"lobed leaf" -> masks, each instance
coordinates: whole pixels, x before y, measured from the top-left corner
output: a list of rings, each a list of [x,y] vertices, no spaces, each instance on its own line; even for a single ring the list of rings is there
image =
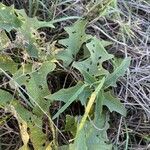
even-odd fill
[[[13,29],[16,29],[21,27],[22,23],[22,21],[16,16],[14,7],[12,6],[9,7],[4,5],[1,3],[0,4],[0,28],[5,30],[9,32],[10,31]]]
[[[16,8],[15,12],[20,16],[18,18],[23,22],[22,26],[24,26],[21,28],[27,29],[28,27],[28,30],[31,28],[35,30],[36,30],[42,27],[47,27],[54,28],[54,27],[51,21],[49,22],[43,21],[39,21],[36,17],[32,18],[28,17],[24,9],[18,10]]]
[[[90,53],[90,58],[89,56],[86,60],[80,61],[78,61],[73,63],[73,67],[77,68],[81,73],[88,72],[89,72],[89,74],[97,76],[95,75],[103,75],[108,74],[108,70],[107,72],[102,66],[102,63],[105,61],[110,59],[114,57],[112,56],[114,55],[108,54],[103,45],[102,45],[100,40],[99,40],[95,37],[93,37],[90,42],[86,44],[87,47]]]
[[[104,87],[105,85],[105,89],[106,88],[110,86],[116,86],[116,82],[121,75],[122,77],[125,73],[125,72],[129,66],[130,64],[131,58],[127,57],[129,58],[125,58],[121,63],[119,67],[117,67],[115,71],[107,76],[106,81]]]
[[[53,119],[57,118],[60,114],[66,110],[73,101],[77,100],[78,96],[82,93],[84,89],[84,88],[88,85],[84,84],[81,83],[82,84],[78,83],[80,84],[78,84],[74,87],[74,91],[72,92],[70,97],[68,97],[67,102],[66,101],[65,106],[64,104],[60,110],[59,108],[59,111],[54,115],[52,119]],[[80,87],[77,85],[81,84],[80,85]],[[77,88],[75,87],[78,86],[79,87]],[[63,98],[63,95],[62,96]]]
[[[76,57],[76,56],[80,49],[83,43],[87,40],[87,36],[85,32],[85,28],[87,21],[85,20],[80,20],[78,21],[74,24],[74,25],[70,27],[66,27],[65,30],[69,35],[69,36],[67,39],[63,39],[59,41],[59,43],[66,47],[63,51],[58,52],[57,56],[57,60],[58,59],[62,60],[65,66],[68,66]]]
[[[84,84],[81,82],[78,83],[78,84],[72,87],[66,89],[62,89],[57,92],[56,92],[45,97],[45,98],[50,100],[52,101],[56,100],[54,101],[64,101],[62,102],[67,103],[71,96],[72,97],[74,94],[75,93],[79,90],[77,89],[80,89]]]
[[[24,85],[25,86],[31,102],[34,107],[33,109],[34,113],[38,114],[39,115],[43,114],[40,109],[39,106],[43,109],[46,110],[48,109],[48,105],[46,99],[45,101],[44,97],[49,94],[49,90],[47,84],[46,77],[47,79],[47,74],[55,69],[55,64],[49,61],[46,61],[41,64],[35,64],[35,69],[31,70],[32,69],[31,66],[27,65],[26,64],[26,68],[23,67],[18,70],[18,72],[14,75],[13,79],[20,85]]]
[[[107,106],[111,112],[113,111],[117,112],[122,115],[125,116],[126,116],[126,110],[122,103],[121,103],[119,99],[114,97],[111,92],[104,92],[104,96],[103,105]]]

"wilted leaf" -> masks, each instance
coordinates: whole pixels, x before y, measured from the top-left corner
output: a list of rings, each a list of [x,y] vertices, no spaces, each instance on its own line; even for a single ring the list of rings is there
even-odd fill
[[[29,135],[27,131],[27,129],[28,127],[26,122],[20,118],[19,119],[17,118],[19,125],[21,137],[24,145],[19,149],[22,150],[29,150],[28,144],[29,140]]]
[[[28,133],[31,141],[33,145],[34,149],[39,149],[44,150],[46,145],[44,147],[43,144],[46,144],[47,137],[46,136],[43,132],[42,129],[42,122],[41,118],[39,118],[31,112],[26,109],[20,104],[16,101],[14,101],[12,105],[13,105],[18,115],[27,123],[27,127],[29,128],[29,132]]]

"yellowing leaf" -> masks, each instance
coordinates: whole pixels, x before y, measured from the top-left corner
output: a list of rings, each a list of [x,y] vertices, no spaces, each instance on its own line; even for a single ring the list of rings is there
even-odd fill
[[[91,95],[87,105],[85,109],[85,112],[83,117],[82,118],[78,128],[77,134],[79,134],[79,133],[82,129],[83,128],[87,118],[92,107],[96,98],[102,87],[104,83],[105,79],[104,77],[100,82],[100,83],[95,90]]]
[[[47,139],[46,134],[45,135],[42,131],[42,125],[41,121],[37,121],[37,122],[36,124],[36,121],[35,122],[34,121],[35,125],[30,123],[29,126],[30,130],[29,132],[31,133],[29,133],[31,141],[35,150],[45,150],[46,146]],[[37,124],[37,123],[41,123],[39,124]]]
[[[27,131],[27,129],[28,127],[26,122],[20,118],[19,121],[19,125],[21,137],[24,145],[21,147],[21,150],[28,150],[28,149],[29,135]]]
[[[61,51],[65,49],[61,48],[59,48],[56,46],[56,42],[58,41],[54,41],[54,43],[53,41],[51,45],[50,43],[50,52],[52,55],[56,55],[57,54]]]
[[[22,150],[29,150],[28,145],[29,139],[29,135],[27,131],[27,127],[28,127],[26,122],[22,119],[15,109],[16,108],[12,105],[10,106],[7,107],[7,108],[17,120],[19,125],[21,137],[23,142],[23,146],[19,149]]]
[[[52,146],[51,148],[52,143],[49,143],[45,150],[52,150]]]
[[[26,109],[20,104],[19,105],[18,101],[15,101],[13,104],[14,108],[15,108],[18,115],[26,122],[29,129],[28,135],[29,133],[30,141],[32,142],[34,149],[36,149],[45,150],[46,146],[47,139],[46,134],[43,133],[42,128],[42,121],[40,117],[38,117],[31,112]]]

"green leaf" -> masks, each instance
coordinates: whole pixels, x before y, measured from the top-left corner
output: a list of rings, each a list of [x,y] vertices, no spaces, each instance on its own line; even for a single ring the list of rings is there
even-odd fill
[[[88,83],[89,84],[94,84],[92,83],[96,82],[96,78],[90,74],[88,74],[90,73],[84,70],[81,71],[81,69],[79,70],[83,73],[82,74],[84,77],[84,81]]]
[[[55,119],[56,118],[69,107],[71,103],[77,99],[78,97],[83,91],[86,86],[85,84],[83,85],[76,91],[75,91],[71,94],[74,94],[69,98],[68,99],[67,103],[64,105],[62,107],[53,117],[52,119]]]
[[[31,102],[34,107],[34,108],[33,112],[40,115],[44,113],[41,112],[41,110],[37,104],[41,106],[40,107],[46,111],[47,110],[49,106],[48,107],[48,103],[44,98],[45,96],[49,94],[49,90],[47,84],[46,77],[47,79],[47,74],[54,70],[55,68],[55,64],[49,61],[45,61],[44,63],[40,64],[34,64],[35,69],[31,70],[31,66],[26,66],[27,68],[22,67],[14,76],[13,78],[17,83],[21,85],[25,85],[28,95],[30,95],[30,97],[29,97]],[[32,100],[31,98],[32,96]]]
[[[27,33],[29,35],[26,36],[26,40],[29,41],[29,45],[28,43],[27,48],[26,50],[30,57],[37,58],[38,58],[38,49],[34,44],[34,39],[32,39],[30,38],[31,34],[30,32],[29,34]]]
[[[72,116],[68,115],[66,115],[66,122],[65,127],[65,131],[70,131],[73,136],[77,135],[76,134],[77,126],[77,117]]]
[[[4,5],[1,3],[0,4],[0,28],[5,30],[9,32],[10,31],[13,29],[17,29],[17,28],[21,27],[22,23],[20,19],[16,16],[15,11],[13,6],[8,7]]]
[[[49,27],[54,28],[53,23],[50,21],[51,22],[39,21],[36,17],[32,18],[28,17],[24,9],[18,10],[13,8],[15,7],[12,6],[8,7],[0,3],[0,28],[4,29],[9,32],[10,31],[13,29],[15,29],[21,33],[26,41],[26,46],[28,54],[32,57],[38,58],[38,52],[39,48],[36,45],[36,40],[34,35],[33,34],[38,29],[42,27]]]
[[[105,84],[105,88],[109,87],[110,86],[116,86],[116,82],[121,75],[122,77],[125,73],[125,72],[129,66],[130,64],[131,58],[127,57],[129,58],[125,58],[122,62],[119,67],[117,67],[115,71],[107,76]]]
[[[58,150],[69,150],[69,145],[64,145],[59,147],[58,146]]]
[[[104,48],[105,47],[106,47],[113,44],[112,42],[104,40],[100,40],[100,41]]]
[[[112,61],[114,69],[115,70],[119,67],[123,60],[123,58],[114,57],[114,59]]]
[[[9,92],[8,92],[0,89],[0,106],[4,107],[9,104],[12,100],[14,100],[13,94],[12,96]]]
[[[27,14],[26,14],[24,9],[20,9],[22,10],[15,10],[20,20],[22,20],[22,24],[21,28],[18,29],[22,34],[27,42],[28,42],[27,46],[27,50],[28,54],[32,57],[38,58],[39,52],[39,47],[35,44],[37,43],[36,38],[38,38],[34,35],[32,34],[36,32],[36,30],[42,27],[54,27],[52,23],[51,22],[39,21],[36,17],[32,18],[28,17]],[[27,31],[29,32],[26,32]]]
[[[48,140],[46,136],[42,131],[42,121],[35,123],[35,125],[33,124],[29,124],[30,131],[30,135],[29,133],[31,141],[35,150],[39,150],[37,149],[41,150],[45,150],[46,148],[46,141]]]
[[[67,103],[69,98],[73,96],[76,91],[78,91],[78,89],[82,87],[84,84],[81,82],[80,81],[77,85],[66,89],[62,89],[57,92],[56,92],[45,97],[45,98],[50,100],[52,101],[56,100],[54,101],[64,101],[62,102]]]
[[[98,120],[92,120],[93,124],[91,122],[87,121],[86,124],[82,130],[76,135],[75,140],[73,144],[74,145],[70,145],[70,150],[79,150],[83,148],[89,150],[112,150],[112,145],[110,144],[108,144],[107,131],[107,130],[109,127],[108,121],[108,117],[106,115],[102,114],[101,114]],[[96,128],[92,125],[94,124],[96,127]]]
[[[86,44],[87,47],[90,53],[90,57],[85,60],[76,62],[73,63],[73,67],[77,68],[81,73],[84,73],[85,71],[89,72],[89,74],[97,76],[95,75],[103,75],[108,73],[108,71],[107,71],[102,67],[102,63],[105,61],[110,59],[114,57],[112,56],[114,55],[108,54],[103,45],[102,45],[100,40],[99,40],[95,37],[93,37],[90,42]]]
[[[91,87],[90,89],[87,85],[87,87],[85,87],[83,91],[79,96],[78,98],[82,105],[85,106],[87,102],[87,101],[90,96],[92,92]]]
[[[43,21],[39,21],[36,17],[32,18],[28,17],[24,9],[18,10],[16,8],[15,12],[19,15],[19,19],[22,20],[23,24],[24,25],[22,25],[24,29],[27,29],[28,26],[30,28],[28,29],[33,28],[35,30],[36,30],[42,27],[47,27],[54,28],[54,27],[51,21],[49,22]]]
[[[28,17],[27,14],[26,14],[24,9],[18,10],[13,8],[15,7],[12,6],[8,7],[4,5],[1,2],[0,5],[0,28],[7,30],[8,32],[13,29],[24,28],[24,30],[26,30],[30,31],[30,28],[34,28],[32,29],[36,30],[42,27],[49,27],[54,28],[54,27],[51,21],[50,22],[40,21],[35,17],[33,18]]]
[[[65,89],[59,90],[59,91],[55,93],[45,97],[47,99],[54,100],[58,101],[57,100],[65,102],[66,104],[63,106],[62,107],[54,116],[53,119],[57,118],[62,112],[66,110],[67,106],[68,108],[69,106],[73,101],[77,100],[78,96],[82,93],[84,89],[87,85],[80,82],[75,86],[67,89]]]
[[[0,31],[0,51],[1,51],[8,47],[10,43],[10,41],[4,30]]]
[[[77,21],[74,25],[70,27],[66,27],[65,30],[69,35],[69,38],[60,40],[59,43],[65,46],[67,48],[62,51],[60,51],[57,55],[57,59],[59,59],[63,60],[64,65],[67,66],[76,58],[76,55],[79,51],[82,45],[87,39],[87,37],[85,33],[85,28],[87,21],[85,20],[81,20]]]
[[[88,147],[86,141],[86,133],[88,133],[84,131],[86,130],[81,130],[75,140],[74,144],[70,144],[69,149],[70,150],[88,150]]]
[[[13,74],[14,73],[17,71],[18,65],[18,64],[13,61],[9,56],[1,54],[0,57],[0,68],[5,71],[8,71]]]
[[[112,113],[112,111],[113,111],[117,112],[122,115],[125,116],[126,116],[126,109],[125,108],[118,98],[115,98],[114,95],[113,96],[111,92],[104,92],[104,96],[103,105],[106,105]]]

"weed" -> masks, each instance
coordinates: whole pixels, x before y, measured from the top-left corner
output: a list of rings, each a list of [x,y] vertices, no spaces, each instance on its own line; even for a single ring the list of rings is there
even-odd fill
[[[115,112],[123,116],[127,116],[127,111],[118,98],[114,96],[114,87],[119,88],[118,80],[123,77],[131,61],[127,48],[131,48],[134,43],[133,37],[138,38],[138,35],[132,30],[137,30],[138,26],[137,22],[134,22],[134,28],[131,27],[131,20],[121,22],[124,14],[120,13],[116,0],[110,0],[101,2],[97,1],[90,2],[84,10],[82,17],[74,16],[74,6],[78,1],[68,5],[71,1],[66,1],[58,2],[57,0],[50,3],[42,1],[29,1],[29,8],[27,14],[23,9],[19,10],[11,6],[6,6],[0,3],[0,27],[1,31],[0,42],[0,57],[1,61],[0,68],[1,83],[0,88],[0,102],[1,110],[9,114],[7,118],[13,117],[16,120],[21,140],[19,145],[20,149],[68,149],[73,150],[86,149],[110,149],[115,148],[114,143],[108,139],[108,133],[111,123],[110,114]],[[75,23],[64,28],[65,32],[65,36],[60,38],[55,37],[57,41],[46,41],[46,34],[43,29],[55,30],[55,26],[63,21],[71,19],[78,19]],[[114,44],[106,40],[109,39],[125,48],[125,56],[123,59],[115,57],[115,55],[108,53],[107,48]],[[109,35],[105,27],[101,25],[99,21],[106,22],[111,18],[118,21],[118,27],[115,34]],[[123,141],[126,135],[125,149],[130,148],[130,131],[126,123],[124,131],[126,134],[121,135]],[[101,32],[104,37],[100,39],[85,32],[89,26]],[[57,19],[56,17],[63,14],[72,8],[72,17],[62,17]],[[117,138],[117,145],[120,137],[121,128],[119,128]],[[63,6],[64,10],[58,12],[57,7]],[[70,111],[73,105],[73,109],[77,109],[79,113]],[[42,17],[37,15],[42,7]],[[127,88],[137,88],[129,83]],[[148,113],[149,109],[144,105],[141,105]],[[124,3],[125,10],[130,11],[127,5]],[[13,40],[10,37],[12,31],[15,36]],[[2,118],[2,126],[4,121],[8,119]],[[119,127],[121,127],[123,118],[121,119]],[[77,108],[73,104],[79,104]],[[108,20],[104,19],[106,15]],[[5,145],[1,147],[5,149]],[[46,13],[43,12],[45,8]],[[130,14],[129,18],[133,15]],[[123,3],[121,0],[119,3]]]

